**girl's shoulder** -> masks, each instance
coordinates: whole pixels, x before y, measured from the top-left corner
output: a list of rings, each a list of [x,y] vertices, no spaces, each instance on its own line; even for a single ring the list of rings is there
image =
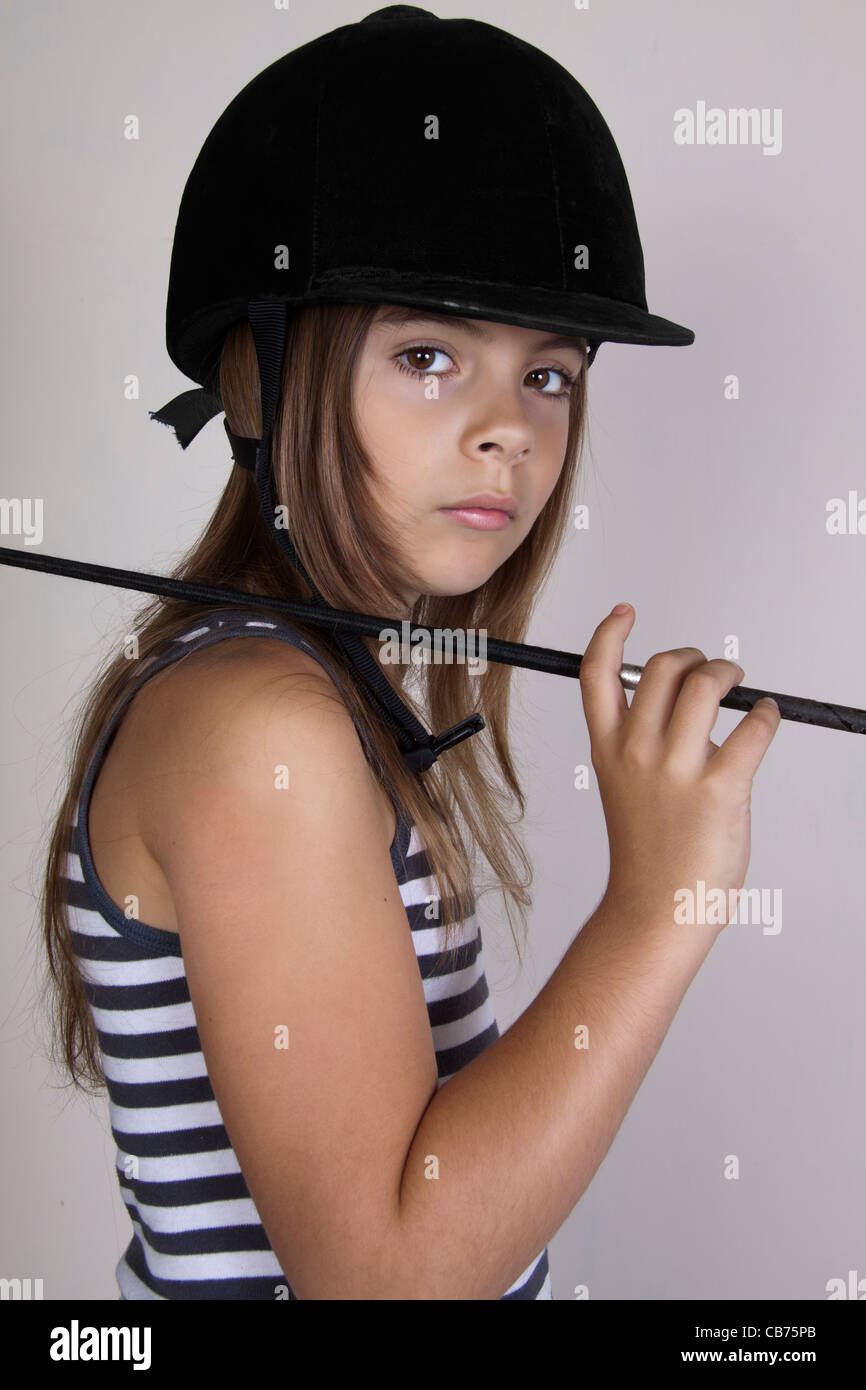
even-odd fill
[[[328,718],[336,736],[332,740],[335,756],[343,756],[356,737],[350,715],[331,677],[317,660],[289,642],[262,636],[229,636],[190,652],[153,674],[130,699],[102,761],[90,796],[88,828],[96,869],[110,897],[121,903],[131,881],[141,885],[140,902],[141,919],[162,929],[177,930],[172,897],[161,866],[163,838],[174,817],[174,804],[187,795],[191,778],[210,776],[220,742],[237,737],[238,727],[245,728],[251,751],[272,718],[287,710],[300,731],[306,718]],[[397,822],[389,797],[376,783],[374,798],[380,814],[384,844],[393,843]]]
[[[213,693],[231,692],[234,687],[255,687],[258,682],[287,677],[307,677],[319,688],[336,691],[336,684],[323,663],[295,643],[275,636],[241,634],[234,632],[184,654],[148,679],[136,697],[156,706],[161,700],[187,702],[192,695],[197,699]]]
[[[158,823],[160,770],[167,775],[173,767],[196,766],[207,754],[207,747],[242,722],[251,723],[253,730],[282,709],[291,709],[293,716],[315,708],[349,728],[353,720],[331,676],[316,658],[288,641],[266,636],[229,636],[184,655],[150,677],[129,704],[116,743],[127,725],[126,754],[129,772],[140,776],[143,822]],[[147,800],[147,787],[153,788],[154,803]]]
[[[338,705],[350,717],[330,675],[317,660],[291,643],[264,636],[229,636],[181,655],[149,677],[127,703],[109,753],[120,752],[127,771],[135,776],[137,766],[142,775],[157,763],[169,766],[193,754],[205,731],[217,728],[264,695],[275,698],[295,693]]]

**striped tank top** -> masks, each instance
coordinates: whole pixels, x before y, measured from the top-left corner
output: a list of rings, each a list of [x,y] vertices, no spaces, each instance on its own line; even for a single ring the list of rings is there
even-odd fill
[[[129,686],[104,731],[87,771],[67,842],[63,888],[73,947],[95,1025],[107,1086],[111,1129],[116,1148],[115,1172],[134,1232],[114,1271],[122,1300],[271,1300],[296,1298],[271,1246],[228,1137],[208,1075],[186,979],[179,935],[130,917],[110,898],[96,875],[88,837],[88,808],[99,767],[129,702],[149,677],[192,651],[231,636],[273,636],[303,649],[334,675],[327,663],[291,626],[242,609],[227,609],[224,616],[212,613],[150,656]],[[461,925],[458,952],[446,958],[451,970],[441,971],[446,931],[424,913],[439,894],[416,826],[398,815],[391,860],[420,969],[436,1057],[439,1087],[500,1036],[484,971],[480,927],[475,912]],[[546,1247],[503,1296],[507,1299],[552,1299]]]

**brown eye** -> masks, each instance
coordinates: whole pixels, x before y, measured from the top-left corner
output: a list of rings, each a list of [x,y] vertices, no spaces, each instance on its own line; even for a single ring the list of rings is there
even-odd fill
[[[435,349],[415,348],[407,350],[406,356],[410,358],[409,365],[413,366],[418,370],[424,370],[428,368],[435,356]],[[419,358],[425,358],[430,360],[425,362],[418,361]],[[410,361],[414,357],[416,361]]]
[[[559,377],[564,384],[559,390],[551,391],[542,390],[538,393],[554,396],[567,396],[570,392],[571,387],[576,379],[561,369],[547,368],[540,369],[534,369],[529,373],[529,377]]]
[[[394,362],[398,369],[416,376],[424,376],[432,374],[442,377],[448,373],[440,367],[434,371],[431,359],[438,357],[450,360],[450,354],[431,345],[415,345],[404,350],[395,357]],[[414,357],[427,360],[422,363],[414,365],[401,359]]]

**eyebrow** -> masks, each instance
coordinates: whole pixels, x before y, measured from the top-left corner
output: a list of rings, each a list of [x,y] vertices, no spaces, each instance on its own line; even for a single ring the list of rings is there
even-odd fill
[[[488,341],[489,335],[479,322],[457,316],[426,310],[417,310],[400,306],[388,306],[381,314],[376,326],[404,325],[413,322],[431,321],[449,327],[459,327],[474,337]],[[558,334],[548,336],[536,345],[538,351],[548,348],[560,347],[571,348],[582,353],[586,353],[586,341],[574,336]]]

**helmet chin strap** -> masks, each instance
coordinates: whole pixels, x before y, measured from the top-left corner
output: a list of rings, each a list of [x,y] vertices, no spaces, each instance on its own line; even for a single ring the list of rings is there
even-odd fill
[[[259,366],[262,412],[262,439],[234,435],[225,419],[223,423],[235,462],[255,476],[262,516],[275,541],[310,588],[312,605],[328,610],[328,606],[301,561],[286,528],[278,524],[271,483],[270,442],[281,382],[288,318],[287,301],[250,299],[247,308]],[[440,753],[485,727],[482,715],[475,713],[438,736],[431,736],[397,695],[366,646],[354,635],[333,631],[335,640],[357,673],[363,690],[397,739],[409,767],[421,773],[434,763]],[[206,423],[224,408],[217,389],[206,386],[185,391],[156,412],[150,412],[151,418],[172,428],[181,447],[185,450]],[[587,369],[591,367],[602,340],[588,338]]]
[[[301,561],[285,526],[280,526],[271,485],[270,448],[276,405],[281,384],[288,311],[285,301],[250,299],[248,310],[257,356],[261,388],[262,420],[262,437],[260,441],[248,441],[247,461],[255,446],[255,477],[262,515],[271,534],[309,587],[313,604],[326,609],[328,606]],[[374,702],[376,711],[396,736],[408,765],[414,772],[423,772],[435,762],[440,753],[485,727],[481,714],[473,714],[440,735],[432,736],[399,698],[370,652],[359,637],[341,632],[333,632],[334,639],[359,676],[366,693]],[[234,440],[226,425],[230,440]]]

